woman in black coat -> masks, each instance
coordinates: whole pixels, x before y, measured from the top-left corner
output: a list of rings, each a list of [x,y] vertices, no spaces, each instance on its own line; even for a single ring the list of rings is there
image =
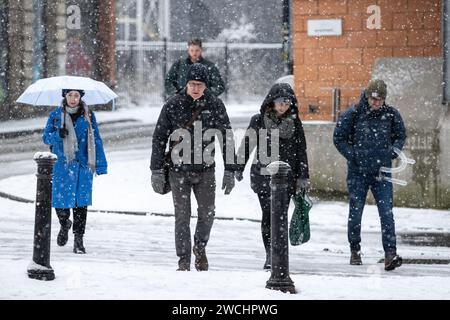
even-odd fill
[[[242,180],[242,174],[252,152],[256,147],[255,158],[251,167],[251,188],[258,196],[262,212],[261,228],[263,241],[266,252],[266,260],[263,269],[271,269],[271,264],[270,250],[271,236],[270,222],[271,204],[270,176],[266,171],[267,165],[274,161],[282,161],[287,163],[291,166],[289,193],[290,198],[295,193],[306,189],[309,185],[309,178],[306,142],[302,123],[298,115],[298,102],[290,85],[285,83],[274,84],[261,106],[260,112],[252,117],[245,136],[242,141],[238,153],[238,162],[236,176],[237,181]],[[260,154],[265,146],[268,154]]]

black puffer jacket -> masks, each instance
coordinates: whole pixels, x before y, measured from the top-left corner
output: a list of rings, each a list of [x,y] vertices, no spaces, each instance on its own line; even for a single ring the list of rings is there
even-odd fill
[[[264,116],[267,110],[272,108],[276,98],[288,96],[292,102],[288,110],[284,116],[292,118],[295,126],[295,130],[291,138],[287,139],[279,138],[279,153],[276,160],[285,162],[289,164],[292,170],[291,182],[291,188],[290,192],[293,192],[295,187],[295,180],[298,178],[309,178],[309,174],[307,154],[307,148],[302,123],[298,116],[298,103],[292,88],[288,84],[282,83],[273,85],[261,106],[260,113],[253,116],[247,130],[254,130],[256,133],[256,143],[250,143],[249,136],[246,136],[241,143],[238,153],[238,161],[237,170],[244,171],[245,165],[248,161],[251,153],[256,146],[255,158],[251,167],[251,186],[253,191],[257,193],[265,192],[270,193],[270,176],[262,173],[261,169],[265,168],[269,163],[266,159],[260,159],[260,151],[263,144],[267,146],[268,154],[270,157],[273,140],[269,130],[265,136],[266,141],[261,141],[260,130],[265,129]]]
[[[191,144],[191,155],[188,161],[174,164],[175,170],[188,171],[203,171],[206,169],[215,167],[215,161],[205,161],[203,155],[208,154],[212,154],[212,160],[214,159],[214,151],[209,151],[215,140],[214,132],[209,129],[215,129],[222,135],[222,151],[226,151],[227,145],[234,146],[234,140],[232,135],[230,122],[223,102],[215,96],[207,89],[202,97],[195,101],[187,94],[186,89],[170,98],[164,105],[159,116],[152,139],[152,152],[150,170],[158,170],[164,168],[164,163],[166,146],[170,136],[178,129],[183,129],[192,118],[194,110],[202,104],[203,110],[196,119],[199,122],[189,128]],[[228,163],[226,160],[226,152],[222,152],[225,165],[225,170],[234,171],[234,151],[232,148],[231,155]],[[169,147],[171,151],[176,142],[171,139]],[[201,131],[197,125],[201,123]],[[194,132],[198,133],[194,138]]]

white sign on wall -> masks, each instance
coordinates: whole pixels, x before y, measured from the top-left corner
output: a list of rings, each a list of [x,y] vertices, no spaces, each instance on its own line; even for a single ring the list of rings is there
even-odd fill
[[[325,19],[321,20],[307,20],[307,32],[308,36],[338,36],[342,35],[342,19]]]

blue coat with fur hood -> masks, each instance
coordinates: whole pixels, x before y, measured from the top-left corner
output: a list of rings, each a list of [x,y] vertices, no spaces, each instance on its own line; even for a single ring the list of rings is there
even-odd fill
[[[61,119],[62,107],[58,107],[57,109],[50,113],[43,135],[43,142],[50,146],[50,150],[57,155],[58,159],[53,168],[52,203],[52,207],[57,208],[70,208],[87,206],[92,204],[93,173],[88,166],[88,151],[87,153],[88,129],[89,123],[85,117],[84,112],[77,118],[74,124],[74,129],[77,137],[78,147],[78,151],[76,151],[74,160],[67,164],[64,153],[63,140],[59,134],[59,128],[61,128]],[[107,163],[102,142],[94,113],[90,110],[91,120],[95,143],[96,165],[95,173],[98,175],[107,173]]]

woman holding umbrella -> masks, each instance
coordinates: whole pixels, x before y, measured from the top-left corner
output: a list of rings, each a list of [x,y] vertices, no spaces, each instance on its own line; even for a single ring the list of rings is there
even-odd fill
[[[61,106],[50,113],[43,135],[43,140],[45,144],[49,145],[52,152],[57,155],[58,159],[53,169],[52,204],[56,211],[61,227],[57,239],[57,244],[62,247],[67,243],[69,230],[73,222],[69,219],[71,208],[73,212],[74,253],[85,253],[83,242],[83,236],[85,232],[87,213],[87,206],[92,205],[92,191],[93,175],[107,174],[107,163],[95,116],[94,114],[81,99],[85,93],[84,90],[68,88],[62,90],[63,101]]]

